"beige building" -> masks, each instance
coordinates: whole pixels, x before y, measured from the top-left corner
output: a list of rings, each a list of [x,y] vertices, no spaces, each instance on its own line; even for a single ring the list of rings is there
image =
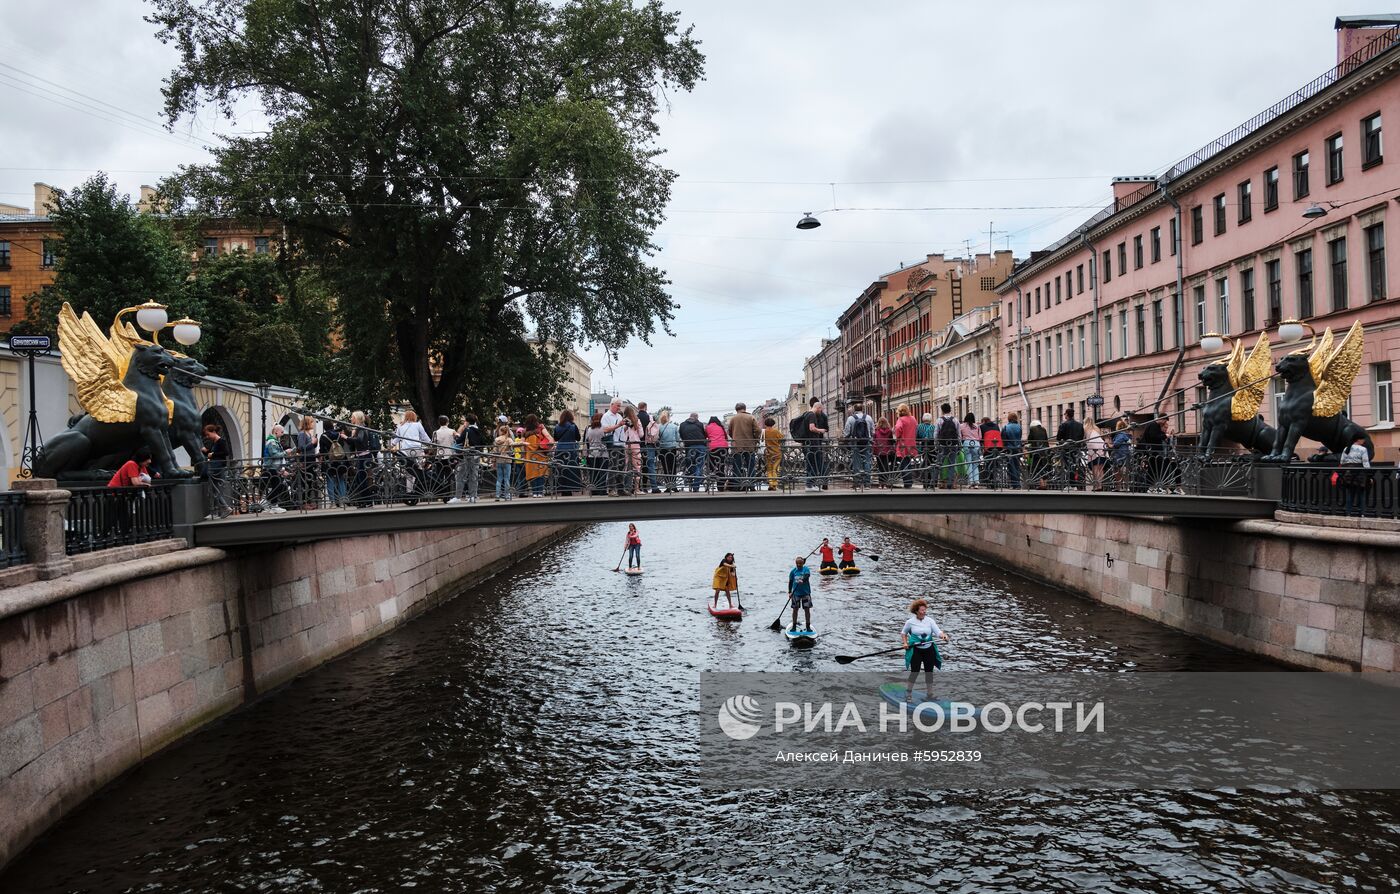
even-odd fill
[[[561,385],[565,393],[563,403],[549,410],[548,417],[555,420],[565,408],[574,413],[576,421],[582,426],[589,417],[592,404],[592,395],[591,366],[574,351],[570,350],[565,355]],[[549,349],[557,352],[558,346],[549,341]],[[538,344],[535,339],[530,339],[532,345]]]
[[[980,419],[985,416],[999,421],[999,397],[1000,391],[998,354],[1001,342],[1000,323],[1000,303],[975,308],[969,312],[953,319],[943,330],[929,356],[934,385],[933,413],[944,403],[950,404],[959,419],[970,412]]]
[[[834,408],[841,399],[841,344],[839,339],[823,338],[818,352],[806,359],[804,366],[804,378],[805,396],[809,399],[815,397],[823,401],[829,413],[834,412]]]

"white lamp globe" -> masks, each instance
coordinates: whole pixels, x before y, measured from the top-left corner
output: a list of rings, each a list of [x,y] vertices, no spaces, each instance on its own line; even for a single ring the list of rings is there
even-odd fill
[[[1287,343],[1299,341],[1304,336],[1304,327],[1302,323],[1294,318],[1281,323],[1278,328],[1278,333],[1282,342]]]
[[[1200,343],[1203,350],[1208,353],[1216,353],[1222,350],[1224,346],[1224,340],[1220,334],[1212,332],[1206,334],[1201,338]]]
[[[192,346],[198,342],[202,334],[201,325],[196,321],[187,318],[176,321],[173,325],[173,336],[178,343],[185,346]]]
[[[153,302],[148,302],[138,307],[136,315],[138,325],[149,332],[155,332],[161,329],[166,325],[168,318],[166,309],[162,306]]]

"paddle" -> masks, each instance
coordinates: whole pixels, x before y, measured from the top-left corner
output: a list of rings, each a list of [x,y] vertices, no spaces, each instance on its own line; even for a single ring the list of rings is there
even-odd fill
[[[905,646],[898,647],[855,656],[838,655],[834,657],[838,663],[844,665],[860,659],[896,652],[901,652],[905,651]],[[943,645],[946,647],[949,643],[944,641]]]
[[[770,626],[770,630],[775,631],[780,631],[783,627],[783,617],[787,608],[791,601],[791,594],[790,591],[783,607],[780,611],[780,614]]]
[[[627,553],[627,549],[625,546],[622,554],[616,567],[612,571],[616,573],[620,573],[621,568],[621,564]]]

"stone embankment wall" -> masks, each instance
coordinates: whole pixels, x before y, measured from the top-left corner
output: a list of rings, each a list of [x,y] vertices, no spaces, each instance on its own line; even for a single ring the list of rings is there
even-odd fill
[[[51,580],[33,582],[0,591],[0,806],[0,866],[5,864],[34,837],[107,782],[156,751],[287,680],[389,630],[465,585],[506,567],[567,530],[567,526],[535,526],[378,535],[233,554],[205,547],[117,560]]]
[[[1400,532],[1271,521],[1211,522],[1188,520],[1046,515],[879,515],[876,520],[1186,632],[1294,666],[1333,671],[1400,671]]]

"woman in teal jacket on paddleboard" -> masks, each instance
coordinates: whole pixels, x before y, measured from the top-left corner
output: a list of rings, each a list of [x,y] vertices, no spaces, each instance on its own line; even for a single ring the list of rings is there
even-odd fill
[[[905,701],[911,703],[914,683],[920,669],[924,669],[926,696],[929,701],[933,701],[933,670],[941,667],[942,661],[935,643],[935,638],[947,643],[949,637],[927,613],[928,605],[925,599],[916,599],[910,606],[910,616],[902,628],[902,644],[905,650],[905,664],[909,672],[906,684]]]

